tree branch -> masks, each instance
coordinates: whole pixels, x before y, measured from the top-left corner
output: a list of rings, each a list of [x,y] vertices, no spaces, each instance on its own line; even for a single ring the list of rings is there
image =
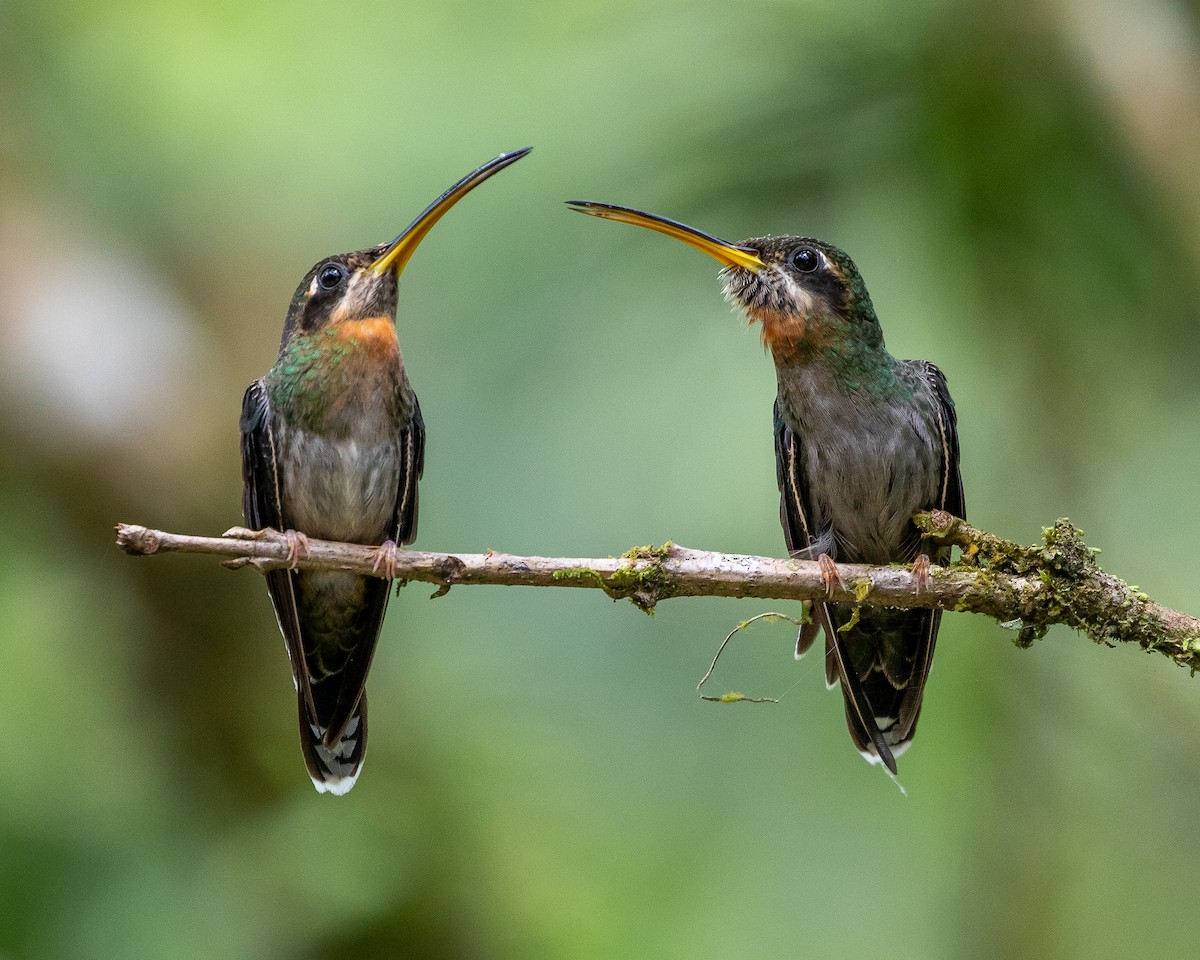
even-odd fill
[[[670,544],[634,548],[619,558],[593,559],[526,557],[496,553],[452,554],[399,550],[395,570],[400,583],[415,580],[438,585],[437,597],[456,585],[481,584],[516,586],[598,588],[614,599],[628,599],[647,613],[664,599],[686,596],[747,597],[782,600],[827,600],[905,608],[933,608],[987,614],[1017,632],[1017,645],[1028,646],[1054,624],[1065,624],[1104,644],[1135,643],[1150,652],[1159,652],[1194,672],[1200,668],[1200,620],[1159,605],[1135,588],[1101,571],[1078,530],[1064,519],[1043,531],[1043,544],[1027,547],[993,536],[939,510],[914,518],[927,538],[962,548],[961,558],[947,568],[934,567],[928,586],[919,591],[908,567],[838,564],[843,583],[828,593],[817,562],[697,551]],[[122,523],[116,527],[116,543],[128,553],[139,556],[173,551],[224,556],[229,567],[251,565],[261,570],[288,567],[291,548],[283,535],[234,528],[218,538],[174,534]],[[310,539],[294,562],[296,569],[334,569],[375,576],[376,553],[372,547]]]

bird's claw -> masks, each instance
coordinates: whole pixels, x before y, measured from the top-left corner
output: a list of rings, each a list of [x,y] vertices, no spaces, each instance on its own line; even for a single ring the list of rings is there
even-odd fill
[[[927,590],[931,582],[931,562],[928,555],[921,553],[916,558],[912,566],[911,572],[914,579],[914,593],[919,594]]]
[[[221,535],[226,538],[245,539],[256,541],[269,541],[281,539],[287,544],[287,561],[289,570],[296,570],[299,559],[309,554],[309,540],[306,535],[293,529],[281,532],[275,528],[267,527],[256,530],[236,526],[228,529]]]
[[[847,588],[844,581],[840,574],[832,557],[823,553],[817,559],[822,579],[825,585],[827,595],[832,595],[835,591],[835,586],[844,592]]]
[[[288,549],[287,557],[289,570],[295,570],[299,560],[302,556],[307,556],[309,552],[309,544],[307,535],[293,529],[289,529],[282,534]]]
[[[372,572],[380,575],[389,580],[396,579],[398,548],[396,542],[389,539],[375,549],[375,557],[372,568]]]

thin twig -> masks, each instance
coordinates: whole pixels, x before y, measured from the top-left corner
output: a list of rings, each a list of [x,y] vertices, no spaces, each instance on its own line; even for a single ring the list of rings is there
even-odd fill
[[[768,611],[757,615],[740,623],[731,630],[719,646],[708,669],[697,684],[696,689],[698,694],[712,676],[723,653],[735,634],[747,629],[753,624],[761,620],[785,620],[797,626],[803,626],[807,621],[776,612]],[[745,702],[754,703],[779,703],[778,698],[768,697],[749,697],[739,692],[729,692],[717,696],[700,694],[700,699],[710,702],[725,703]]]

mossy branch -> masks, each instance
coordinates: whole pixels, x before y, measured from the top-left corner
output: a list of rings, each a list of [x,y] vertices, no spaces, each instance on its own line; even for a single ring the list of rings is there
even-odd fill
[[[394,572],[400,581],[420,581],[438,585],[437,596],[458,585],[479,584],[522,586],[598,588],[614,599],[627,599],[648,613],[664,599],[687,596],[748,597],[779,600],[828,599],[865,605],[933,608],[985,614],[1016,630],[1018,645],[1029,645],[1054,624],[1062,623],[1104,644],[1131,643],[1162,654],[1193,671],[1200,669],[1200,620],[1156,604],[1137,589],[1102,571],[1078,530],[1064,519],[1043,531],[1043,543],[1027,548],[977,529],[941,511],[915,518],[927,538],[961,547],[961,559],[946,568],[934,567],[927,587],[919,591],[908,567],[838,564],[843,583],[828,593],[817,562],[690,550],[668,542],[660,547],[638,547],[617,558],[583,559],[514,556],[500,553],[460,554],[399,550]],[[221,537],[195,537],[123,524],[116,527],[116,543],[129,554],[146,555],[167,552],[203,553],[226,557],[228,566],[252,565],[262,570],[289,566],[296,550],[281,534],[252,535],[238,527]],[[337,569],[375,576],[377,554],[372,547],[310,539],[293,564],[300,569]]]

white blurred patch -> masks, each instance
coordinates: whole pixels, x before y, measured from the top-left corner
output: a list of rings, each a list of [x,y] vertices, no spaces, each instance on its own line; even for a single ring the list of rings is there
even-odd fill
[[[32,430],[85,435],[104,442],[156,431],[168,412],[176,413],[187,368],[195,369],[197,351],[186,309],[151,273],[113,247],[28,214],[0,221],[0,323],[5,349],[0,350],[0,374],[4,392],[22,408],[23,420]]]

